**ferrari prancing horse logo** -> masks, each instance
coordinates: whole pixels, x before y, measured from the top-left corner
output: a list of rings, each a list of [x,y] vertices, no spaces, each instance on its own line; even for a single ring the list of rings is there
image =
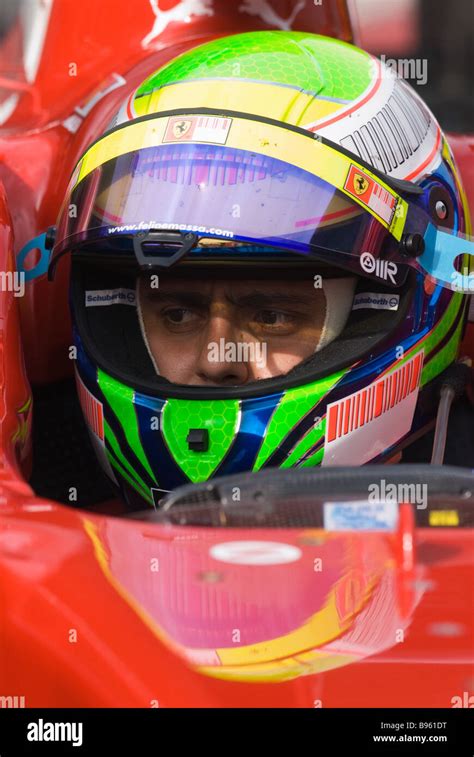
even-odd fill
[[[369,180],[359,173],[355,173],[353,177],[353,185],[355,193],[359,195],[363,194],[369,187]]]
[[[180,120],[173,124],[172,130],[173,132],[173,136],[178,139],[186,135],[190,128],[192,124],[192,120]]]

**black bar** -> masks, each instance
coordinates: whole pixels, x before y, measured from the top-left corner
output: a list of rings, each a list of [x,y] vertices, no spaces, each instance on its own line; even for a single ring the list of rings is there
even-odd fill
[[[472,696],[462,707],[450,709],[251,709],[0,709],[0,757],[16,757],[23,755],[126,755],[141,756],[167,754],[175,748],[180,755],[186,748],[192,753],[226,754],[229,748],[242,750],[245,757],[255,754],[257,749],[262,749],[262,756],[286,751],[283,747],[290,746],[292,756],[307,754],[324,757],[334,754],[383,754],[452,755],[458,757],[473,754]],[[59,738],[54,742],[49,739],[51,735]],[[42,736],[42,740],[28,740],[33,738]]]

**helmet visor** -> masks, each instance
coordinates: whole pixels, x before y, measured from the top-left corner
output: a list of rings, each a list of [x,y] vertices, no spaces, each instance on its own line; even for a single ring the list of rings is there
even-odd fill
[[[239,149],[193,144],[151,147],[125,154],[98,167],[86,176],[71,192],[59,225],[56,251],[79,244],[101,241],[104,249],[118,249],[117,240],[150,230],[190,231],[217,242],[211,249],[219,249],[218,241],[245,243],[272,248],[291,251],[308,255],[317,251],[331,264],[358,264],[348,259],[366,251],[378,258],[382,250],[396,252],[396,244],[387,230],[371,215],[333,186],[303,169],[280,160]],[[125,251],[132,248],[124,244]]]
[[[472,254],[472,242],[436,227],[423,209],[403,199],[398,193],[343,153],[307,135],[277,126],[239,119],[198,116],[195,121],[181,117],[164,118],[154,120],[114,131],[90,148],[77,167],[61,213],[54,256],[76,247],[133,254],[133,238],[150,230],[194,232],[200,240],[214,239],[212,250],[204,248],[205,257],[216,255],[216,242],[225,242],[231,259],[234,244],[256,245],[259,252],[266,246],[269,263],[278,251],[297,252],[398,287],[404,282],[409,265],[430,274],[440,283],[448,287],[456,271],[455,260],[465,253]],[[425,249],[424,255],[404,255],[401,243],[403,238],[416,236]],[[225,123],[234,121],[241,130],[233,141],[257,146],[254,150],[234,146],[225,132]],[[201,244],[193,256],[204,256]],[[223,144],[198,143],[212,140]],[[251,247],[245,252],[251,258]]]

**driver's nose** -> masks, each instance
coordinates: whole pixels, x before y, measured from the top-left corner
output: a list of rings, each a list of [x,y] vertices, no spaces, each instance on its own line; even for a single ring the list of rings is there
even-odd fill
[[[227,309],[223,306],[217,308],[211,313],[205,333],[202,337],[202,344],[196,367],[196,372],[200,383],[218,385],[239,385],[247,383],[251,377],[251,367],[248,362],[240,359],[242,353],[245,358],[247,353],[238,346],[244,342],[244,333],[233,323],[231,308]]]

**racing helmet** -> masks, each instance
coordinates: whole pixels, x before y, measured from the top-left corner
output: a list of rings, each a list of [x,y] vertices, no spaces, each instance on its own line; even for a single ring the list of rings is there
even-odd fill
[[[50,277],[62,255],[72,255],[70,300],[77,357],[75,365],[79,399],[99,462],[131,510],[158,505],[164,494],[185,483],[206,481],[212,477],[274,466],[284,468],[385,462],[433,423],[437,411],[439,378],[457,356],[466,318],[468,268],[472,248],[467,202],[453,155],[436,119],[413,89],[377,58],[346,42],[302,32],[266,31],[239,34],[210,41],[177,57],[152,74],[127,98],[104,134],[87,148],[74,170],[60,214],[50,265]],[[323,303],[322,327],[313,351],[288,371],[250,381],[202,383],[171,381],[161,374],[143,315],[140,283],[196,281],[196,288],[213,278],[310,282]]]

